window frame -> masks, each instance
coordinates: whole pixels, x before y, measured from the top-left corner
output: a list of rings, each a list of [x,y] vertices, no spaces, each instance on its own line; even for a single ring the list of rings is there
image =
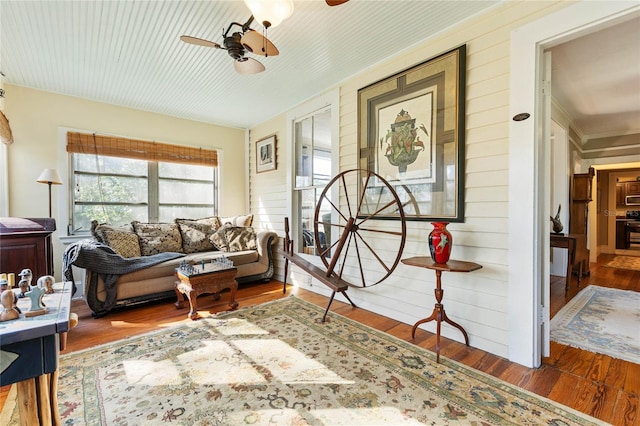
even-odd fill
[[[340,117],[340,98],[339,89],[334,89],[301,105],[287,113],[287,140],[289,148],[287,154],[287,162],[289,166],[287,172],[287,181],[288,195],[287,200],[288,212],[287,217],[291,218],[290,234],[294,241],[298,241],[297,236],[302,235],[296,196],[295,167],[296,158],[295,149],[295,122],[323,109],[329,109],[331,117],[331,178],[338,174],[340,167],[339,137]],[[310,261],[320,264],[320,260],[314,255],[304,254],[295,243],[293,248],[299,255],[307,257]],[[337,199],[338,195],[337,188],[333,187],[331,195],[332,199]],[[337,212],[334,212],[335,218],[331,218],[337,220]],[[320,191],[325,187],[323,185],[319,187]]]
[[[67,152],[68,132],[74,133],[92,134],[92,131],[83,129],[58,127],[58,151],[59,155],[58,168],[66,190],[58,191],[58,215],[60,222],[66,228],[59,237],[63,245],[88,237],[90,230],[74,231],[73,224],[74,195],[75,181],[73,153]],[[212,155],[217,156],[216,166],[204,165],[213,168],[213,216],[218,214],[220,195],[221,151],[213,148],[206,149],[217,152]],[[156,187],[153,196],[157,203],[159,194],[158,189],[160,178],[158,178],[158,167],[159,163],[151,160],[146,159],[148,171],[147,179],[151,179],[152,175],[155,176]],[[149,222],[158,222],[159,203],[155,214],[149,213]],[[149,181],[149,197],[146,203],[150,205],[153,201],[151,193],[151,181]],[[126,136],[116,136],[101,134],[101,136],[135,140]],[[191,147],[184,145],[185,150],[199,150],[203,148]],[[204,164],[192,164],[200,167]],[[156,163],[150,168],[149,163]],[[182,146],[177,146],[179,150]],[[169,163],[171,161],[163,161]],[[185,162],[181,163],[190,164]]]

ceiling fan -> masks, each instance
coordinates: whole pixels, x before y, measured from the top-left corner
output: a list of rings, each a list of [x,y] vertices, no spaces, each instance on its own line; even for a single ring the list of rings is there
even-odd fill
[[[255,59],[246,56],[246,52],[264,56],[275,56],[280,53],[272,42],[258,32],[249,27],[255,19],[253,14],[244,24],[232,22],[227,29],[223,31],[223,44],[187,35],[180,36],[181,40],[186,43],[225,50],[234,60],[234,69],[240,74],[255,74],[265,70],[264,65]],[[266,18],[271,13],[281,14],[274,19],[263,19],[261,22],[265,29],[276,25],[284,18],[288,17],[293,11],[293,4],[291,0],[281,0],[287,3],[287,7],[278,7],[276,3],[266,3],[262,1],[256,1],[244,0],[255,15],[254,9]],[[350,0],[325,0],[328,6],[335,6],[345,3]],[[239,31],[231,32],[234,26],[239,27]],[[276,8],[275,12],[265,5]]]
[[[255,18],[252,15],[243,25],[233,21],[223,33],[223,41],[222,45],[216,42],[211,41],[187,35],[183,35],[179,38],[184,42],[197,45],[219,49],[226,50],[229,56],[234,59],[234,69],[240,74],[255,74],[265,70],[264,65],[255,59],[246,56],[247,52],[263,56],[277,56],[279,52],[275,45],[269,40],[258,32],[249,27]],[[232,27],[239,26],[239,30],[231,33]]]

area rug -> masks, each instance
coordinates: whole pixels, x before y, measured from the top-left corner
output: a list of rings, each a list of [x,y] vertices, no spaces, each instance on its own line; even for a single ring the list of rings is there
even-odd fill
[[[62,423],[66,425],[285,425],[546,425],[605,424],[583,414],[441,357],[441,364],[436,364],[434,353],[330,312],[326,323],[321,323],[323,309],[293,296],[220,316],[66,355],[61,358],[59,400]]]
[[[640,257],[632,256],[615,256],[613,259],[603,266],[612,268],[630,270],[640,271]]]
[[[551,340],[571,346],[629,361],[640,364],[640,296],[639,292],[589,285],[581,291],[551,319],[550,336]]]

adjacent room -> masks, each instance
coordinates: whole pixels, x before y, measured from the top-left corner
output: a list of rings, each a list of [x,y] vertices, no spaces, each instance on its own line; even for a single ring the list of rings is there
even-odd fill
[[[0,424],[368,424],[636,424],[640,418],[640,226],[640,5],[629,1],[395,0],[75,1],[0,1],[0,280],[3,310],[0,314]]]

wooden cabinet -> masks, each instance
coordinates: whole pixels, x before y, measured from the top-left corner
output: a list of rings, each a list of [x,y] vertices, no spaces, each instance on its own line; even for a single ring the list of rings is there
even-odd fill
[[[589,204],[592,200],[591,192],[593,179],[596,171],[590,167],[587,173],[573,175],[571,181],[569,230],[569,234],[584,235],[583,243],[584,247],[579,248],[586,253],[586,261],[582,270],[585,275],[589,275],[590,271],[589,264],[589,251],[586,245],[586,238],[588,226],[588,216]]]
[[[15,272],[17,280],[21,269],[28,268],[32,270],[33,278],[32,285],[40,277],[44,275],[53,275],[53,257],[51,235],[56,230],[55,220],[51,218],[37,219],[13,218],[0,218],[0,267],[3,273]]]
[[[617,183],[616,186],[616,205],[624,205],[625,203],[626,188],[626,184],[624,183]]]
[[[588,202],[592,201],[592,183],[595,172],[593,168],[590,168],[588,173],[580,174],[574,174],[572,180],[572,200],[575,202]]]
[[[626,226],[627,220],[616,220],[616,238],[615,243],[616,249],[629,249],[629,245],[627,244],[626,235]]]
[[[628,182],[625,184],[626,188],[625,186],[626,195],[640,195],[640,182]]]

